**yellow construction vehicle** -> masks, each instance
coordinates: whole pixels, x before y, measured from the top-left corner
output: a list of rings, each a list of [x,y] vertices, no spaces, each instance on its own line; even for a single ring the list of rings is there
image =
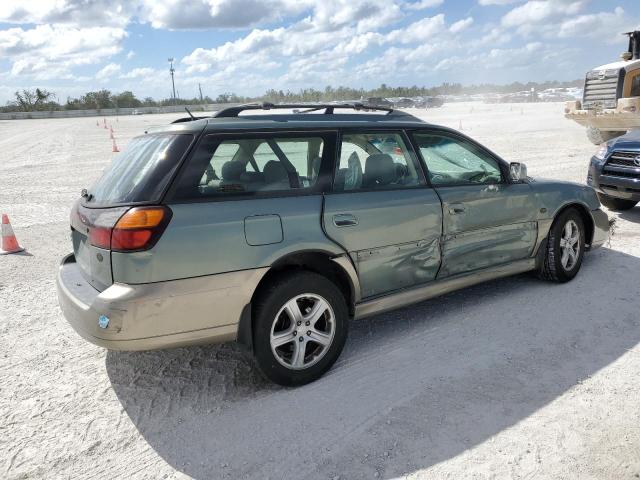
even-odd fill
[[[629,36],[629,49],[621,55],[621,60],[616,62],[600,66],[590,71],[586,75],[582,100],[566,102],[565,107],[565,116],[586,127],[589,140],[595,144],[600,144],[623,134],[632,129],[640,129],[640,31],[635,31],[624,34]]]

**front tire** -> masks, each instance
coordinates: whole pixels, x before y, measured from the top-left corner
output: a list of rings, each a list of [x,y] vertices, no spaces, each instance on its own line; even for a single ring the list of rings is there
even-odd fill
[[[587,137],[592,143],[596,145],[600,145],[614,138],[624,135],[627,131],[603,131],[597,128],[593,127],[587,127]]]
[[[348,308],[344,297],[336,285],[323,276],[310,272],[298,272],[279,277],[260,293],[255,304],[254,329],[254,353],[258,366],[265,376],[275,383],[285,386],[293,386],[302,385],[316,380],[329,370],[341,353],[347,337],[348,325]]]
[[[580,270],[584,255],[585,247],[585,231],[583,219],[578,211],[574,208],[569,208],[560,214],[553,223],[548,236],[545,255],[539,270],[539,276],[544,279],[562,283],[572,280]]]
[[[598,192],[598,197],[600,201],[603,205],[611,210],[618,211],[623,211],[631,209],[635,207],[638,202],[630,200],[627,200],[609,196],[599,193]]]

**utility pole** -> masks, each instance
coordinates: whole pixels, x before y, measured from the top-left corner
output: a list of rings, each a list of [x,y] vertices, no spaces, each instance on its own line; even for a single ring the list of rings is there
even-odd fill
[[[173,63],[175,59],[172,57],[167,60],[170,62],[170,72],[172,83],[172,87],[173,97],[172,97],[174,105],[176,104],[176,95],[174,79],[174,74],[175,70],[173,67]]]
[[[201,103],[203,102],[203,96],[202,92],[201,85],[202,84],[198,83],[200,99]]]

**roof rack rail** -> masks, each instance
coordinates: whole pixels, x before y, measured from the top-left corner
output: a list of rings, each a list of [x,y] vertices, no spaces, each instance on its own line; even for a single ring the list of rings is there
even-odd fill
[[[389,114],[396,113],[394,109],[386,107],[371,106],[358,102],[334,103],[302,103],[276,104],[266,102],[262,103],[253,103],[240,105],[226,108],[217,112],[213,118],[219,118],[238,117],[241,112],[248,110],[262,110],[285,109],[305,109],[304,111],[296,113],[306,113],[320,110],[324,110],[324,114],[333,114],[335,109],[352,109],[358,111],[370,111],[374,110],[381,111],[385,111]]]

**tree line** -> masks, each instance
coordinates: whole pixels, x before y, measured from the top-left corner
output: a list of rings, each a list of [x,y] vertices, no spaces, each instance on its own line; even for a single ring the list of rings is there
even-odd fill
[[[458,83],[444,83],[434,87],[402,86],[394,87],[384,84],[372,89],[356,88],[340,86],[336,87],[328,86],[321,90],[312,88],[295,91],[270,89],[260,96],[256,97],[239,96],[234,93],[222,93],[214,98],[207,96],[200,98],[184,98],[155,100],[151,97],[137,98],[131,90],[115,93],[105,89],[88,92],[76,98],[68,97],[64,103],[60,103],[54,93],[45,89],[25,89],[15,92],[14,99],[0,109],[5,112],[24,111],[37,111],[107,109],[169,106],[174,105],[192,105],[218,103],[239,103],[257,101],[267,101],[276,103],[287,102],[312,102],[358,100],[370,97],[406,97],[495,93],[511,93],[534,89],[538,91],[550,88],[562,88],[582,86],[584,80],[576,80],[567,82],[549,81],[543,83],[533,82],[514,82],[508,85],[482,84],[466,86]]]
[[[220,103],[238,103],[247,100],[232,93],[219,94],[215,99],[208,96],[200,98],[183,98],[156,100],[151,97],[139,98],[131,91],[124,91],[120,93],[114,93],[105,89],[88,92],[76,98],[68,97],[64,103],[58,101],[56,94],[45,89],[35,88],[37,89],[23,89],[14,93],[14,100],[10,101],[4,106],[0,107],[0,111],[7,112],[51,111],[62,110],[92,110],[147,107],[156,107],[174,105],[190,105]]]

